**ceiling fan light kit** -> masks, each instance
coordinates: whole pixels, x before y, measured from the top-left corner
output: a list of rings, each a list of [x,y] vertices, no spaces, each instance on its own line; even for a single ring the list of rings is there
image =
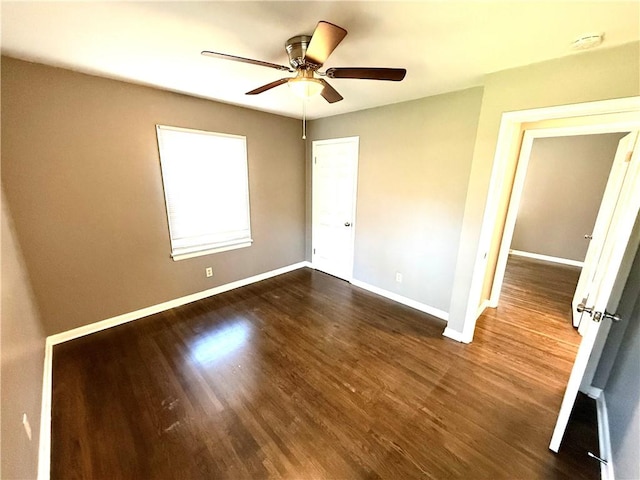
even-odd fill
[[[289,79],[287,83],[293,94],[298,97],[304,99],[316,96],[323,92],[324,86],[321,80],[305,75],[299,75],[294,78]],[[309,75],[313,73],[309,71]]]
[[[222,53],[210,51],[202,51],[203,55],[261,66],[297,74],[292,78],[282,78],[245,93],[249,95],[260,94],[285,83],[288,84],[293,94],[305,100],[316,95],[321,95],[329,103],[339,102],[344,98],[323,78],[319,78],[315,76],[339,79],[356,79],[398,81],[403,80],[406,74],[406,70],[402,68],[385,68],[345,67],[331,68],[322,73],[320,69],[334,50],[347,35],[347,31],[341,27],[325,21],[319,21],[312,35],[298,35],[290,38],[285,44],[285,49],[289,58],[290,67],[263,61]],[[303,133],[306,113],[303,101]]]

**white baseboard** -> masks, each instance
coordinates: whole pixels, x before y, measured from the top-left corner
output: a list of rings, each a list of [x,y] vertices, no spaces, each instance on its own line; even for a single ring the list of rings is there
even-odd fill
[[[43,374],[42,391],[40,424],[37,480],[49,480],[50,476],[51,436],[51,413],[52,391],[52,360],[53,346],[47,338],[45,341],[45,350]]]
[[[610,436],[608,414],[604,392],[600,389],[600,394],[596,399],[598,431],[599,447],[599,456],[602,458],[607,460],[607,464],[601,463],[601,480],[615,480],[614,474],[614,470]]]
[[[260,274],[189,295],[110,318],[63,332],[49,336],[47,339],[53,345],[61,343],[142,318],[222,293],[254,283],[298,269],[311,266],[309,262],[304,261],[298,263]]]
[[[463,333],[457,331],[450,328],[451,327],[446,327],[443,333],[443,337],[444,336],[451,339],[461,343],[469,343],[472,341],[470,340],[466,340],[463,334]]]
[[[310,261],[301,262],[216,287],[200,292],[124,314],[46,337],[42,392],[41,416],[38,463],[38,480],[48,480],[50,476],[51,434],[52,375],[53,346],[71,340],[139,319],[199,300],[302,268],[311,267]]]
[[[585,262],[551,256],[516,250],[509,250],[509,254],[517,256],[520,256],[549,262],[567,265],[579,267],[583,267]]]
[[[490,305],[490,303],[489,299],[485,299],[480,305],[478,308],[476,316],[476,318],[478,318],[484,313],[485,309],[492,305]]]
[[[596,400],[602,395],[603,395],[603,389],[590,385],[588,388],[583,390],[581,387],[580,391],[581,391],[588,396],[593,399]]]
[[[351,282],[353,285],[394,301],[428,314],[443,320],[448,321],[449,313],[436,308],[386,290],[352,278]]]

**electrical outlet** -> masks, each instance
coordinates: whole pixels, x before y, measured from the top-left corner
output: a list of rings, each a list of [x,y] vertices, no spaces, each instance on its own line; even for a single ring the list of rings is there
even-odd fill
[[[213,276],[213,272],[212,267],[206,267],[205,271],[206,277],[211,277]]]
[[[402,283],[402,278],[403,280],[402,274],[396,271],[395,280],[398,283]]]
[[[25,414],[24,412],[22,421],[24,428],[29,440],[31,441],[32,437],[32,433],[26,412]]]

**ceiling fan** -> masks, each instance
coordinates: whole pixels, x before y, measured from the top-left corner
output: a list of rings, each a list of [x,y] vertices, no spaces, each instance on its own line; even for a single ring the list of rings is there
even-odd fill
[[[289,58],[290,67],[253,59],[222,53],[210,51],[201,51],[203,55],[262,66],[297,74],[295,77],[282,78],[245,93],[249,95],[257,95],[287,82],[294,94],[303,98],[321,94],[328,103],[336,103],[344,98],[323,78],[317,78],[324,77],[335,79],[359,79],[397,81],[403,80],[406,74],[406,69],[396,68],[372,68],[350,67],[329,68],[325,71],[319,71],[333,51],[347,35],[347,30],[326,21],[320,21],[311,36],[305,35],[294,36],[285,42],[285,48]]]

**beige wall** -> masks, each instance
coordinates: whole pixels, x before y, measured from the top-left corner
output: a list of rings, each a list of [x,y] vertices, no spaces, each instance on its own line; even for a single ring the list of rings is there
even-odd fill
[[[118,315],[302,260],[310,257],[310,167],[299,161],[311,147],[299,139],[299,121],[147,88],[3,58],[2,81],[2,172],[7,196],[47,332],[53,333]],[[359,135],[361,148],[354,278],[449,312],[451,330],[462,330],[501,114],[506,111],[635,95],[639,94],[638,42],[613,49],[603,49],[489,75],[484,87],[309,122],[309,140]],[[158,123],[240,134],[248,136],[254,247],[174,263],[169,257],[169,245],[154,127]],[[204,278],[204,266],[214,267],[214,279]],[[403,272],[403,284],[394,282],[395,271]]]
[[[304,260],[305,224],[305,187],[304,142],[299,138],[300,124],[295,120],[223,104],[2,57],[2,180],[47,334],[59,332],[153,305]],[[169,257],[170,249],[155,131],[157,123],[247,136],[253,247],[175,262]],[[207,279],[203,269],[213,267],[215,277]]]
[[[619,47],[596,50],[488,75],[484,83],[484,92],[466,200],[450,309],[449,328],[460,335],[464,329],[474,264],[477,256],[486,256],[494,259],[499,243],[494,242],[490,251],[479,252],[480,231],[487,196],[492,165],[502,113],[512,111],[640,95],[640,43],[636,42]]]
[[[482,93],[481,87],[313,121],[308,128],[308,141],[359,135],[360,143],[355,241],[354,278],[380,288],[407,297],[443,311],[448,311],[465,199]],[[402,272],[403,283],[395,283],[395,272]],[[307,211],[310,224],[310,202]],[[310,244],[306,254],[310,258]],[[307,187],[311,186],[309,173]]]
[[[609,134],[540,138],[534,140],[531,152],[511,246],[512,249],[578,261],[584,260],[589,243],[583,236],[592,232],[619,140],[625,134]]]
[[[2,257],[1,280],[0,342],[1,362],[0,372],[1,420],[0,437],[2,441],[1,447],[0,478],[7,479],[35,479],[37,472],[39,432],[45,341],[44,334],[19,245],[16,239],[13,223],[7,210],[3,192],[1,216],[1,253]],[[22,416],[26,412],[32,431],[32,439],[29,440],[22,424]]]

